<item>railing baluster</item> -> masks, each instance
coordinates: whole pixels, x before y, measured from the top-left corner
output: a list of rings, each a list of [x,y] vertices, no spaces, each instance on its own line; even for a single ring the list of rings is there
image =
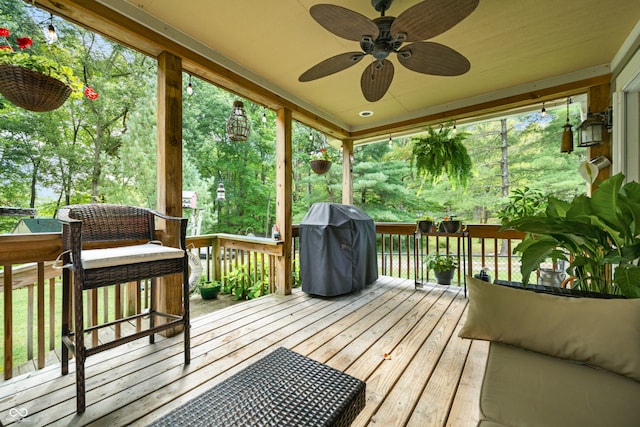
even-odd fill
[[[32,283],[27,286],[27,360],[33,360],[33,337],[34,321],[33,323],[34,315],[34,284]]]
[[[50,278],[49,281],[49,349],[50,351],[55,349],[55,335],[56,327],[55,318],[56,320],[55,311],[56,307],[55,306],[56,301],[55,296],[55,285],[56,281],[55,278]]]

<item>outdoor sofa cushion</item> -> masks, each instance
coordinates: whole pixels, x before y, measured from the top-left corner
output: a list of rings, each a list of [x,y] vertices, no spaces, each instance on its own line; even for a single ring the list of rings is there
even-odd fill
[[[538,426],[551,427],[624,426],[640,426],[640,383],[624,376],[580,363],[545,355],[502,343],[491,342],[489,354],[481,391],[480,410],[484,420],[478,425],[484,427],[503,425],[513,427]]]
[[[496,285],[468,277],[469,295],[469,306],[467,319],[460,333],[459,337],[501,342],[552,356],[593,365],[640,381],[640,299],[610,299],[574,298],[538,293]]]

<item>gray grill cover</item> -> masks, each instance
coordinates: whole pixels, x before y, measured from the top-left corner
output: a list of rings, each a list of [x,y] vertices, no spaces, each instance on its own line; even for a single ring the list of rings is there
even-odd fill
[[[303,291],[311,294],[323,296],[334,296],[361,290],[378,279],[375,225],[373,220],[361,210],[351,205],[324,203],[316,203],[309,210],[300,225],[300,269]]]

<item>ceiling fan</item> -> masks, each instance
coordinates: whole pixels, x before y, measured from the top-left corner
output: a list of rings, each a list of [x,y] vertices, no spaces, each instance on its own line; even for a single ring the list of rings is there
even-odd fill
[[[392,53],[396,53],[399,63],[413,71],[425,74],[445,76],[455,76],[464,74],[471,68],[468,59],[453,49],[441,44],[421,41],[436,36],[450,29],[471,14],[478,5],[479,0],[424,0],[406,10],[397,17],[385,16],[385,12],[391,5],[394,0],[371,0],[373,7],[382,15],[372,20],[354,11],[336,5],[326,4],[313,5],[310,9],[310,14],[318,23],[333,34],[346,39],[360,42],[361,52],[353,52],[343,53],[327,59],[310,68],[299,77],[299,82],[308,82],[347,69],[369,54],[373,56],[373,62],[367,66],[361,77],[361,87],[364,97],[372,103],[381,99],[388,90],[394,75],[394,65],[386,58]],[[414,42],[403,46],[407,42]]]

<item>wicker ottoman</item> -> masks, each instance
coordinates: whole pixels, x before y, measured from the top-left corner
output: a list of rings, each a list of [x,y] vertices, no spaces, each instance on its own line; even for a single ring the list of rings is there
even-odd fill
[[[349,426],[365,405],[365,383],[353,377],[297,353],[282,347],[235,374],[213,388],[154,422],[153,426],[274,426]]]

